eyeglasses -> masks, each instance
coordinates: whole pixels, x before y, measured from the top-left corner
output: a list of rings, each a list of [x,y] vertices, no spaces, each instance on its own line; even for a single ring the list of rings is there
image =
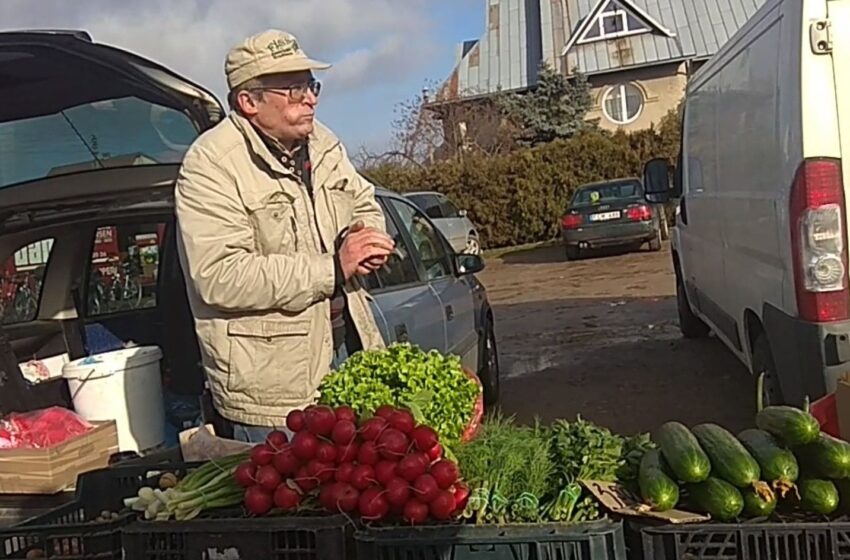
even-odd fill
[[[280,87],[263,87],[251,88],[252,91],[265,91],[289,96],[290,100],[296,103],[302,102],[308,91],[312,92],[315,97],[319,97],[321,90],[321,82],[317,80],[312,80],[305,83],[290,86]]]

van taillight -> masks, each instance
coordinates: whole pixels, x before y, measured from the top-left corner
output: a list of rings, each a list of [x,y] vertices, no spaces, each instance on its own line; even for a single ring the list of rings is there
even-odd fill
[[[804,160],[796,174],[791,195],[790,220],[798,313],[802,319],[814,322],[827,322],[847,319],[850,314],[850,291],[848,287],[846,229],[846,208],[840,161],[831,159]]]

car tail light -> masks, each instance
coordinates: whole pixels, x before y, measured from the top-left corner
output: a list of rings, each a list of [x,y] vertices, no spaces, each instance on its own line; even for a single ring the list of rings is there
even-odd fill
[[[631,207],[626,210],[626,214],[628,219],[632,221],[647,221],[651,220],[652,216],[651,210],[649,206],[643,205]]]
[[[794,181],[791,197],[790,219],[797,303],[799,315],[802,319],[814,322],[827,322],[847,319],[850,315],[850,291],[848,287],[848,260],[845,234],[847,230],[846,207],[840,160],[817,159],[804,161],[799,168]]]
[[[563,229],[575,229],[581,226],[583,222],[583,216],[579,214],[568,214],[563,217],[561,222]]]

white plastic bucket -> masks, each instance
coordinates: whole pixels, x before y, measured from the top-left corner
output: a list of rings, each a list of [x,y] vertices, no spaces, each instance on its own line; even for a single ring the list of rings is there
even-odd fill
[[[63,366],[63,376],[67,379],[75,410],[83,418],[90,421],[116,420],[120,451],[130,451],[143,452],[163,444],[165,439],[165,417],[160,370],[161,351],[156,345],[123,349],[99,354],[69,362]]]

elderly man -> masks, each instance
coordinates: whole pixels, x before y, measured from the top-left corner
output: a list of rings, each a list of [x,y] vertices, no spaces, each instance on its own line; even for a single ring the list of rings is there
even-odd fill
[[[284,427],[286,413],[314,402],[319,384],[340,355],[384,345],[359,278],[382,266],[395,246],[385,232],[385,218],[374,196],[374,188],[357,173],[338,138],[314,119],[320,88],[311,71],[329,67],[306,56],[293,35],[273,29],[248,38],[229,52],[225,65],[231,114],[195,142],[184,159],[175,190],[176,212],[180,234],[178,246],[214,407],[231,426],[235,440],[261,442],[273,427]],[[331,305],[342,310],[345,329],[332,329]]]

